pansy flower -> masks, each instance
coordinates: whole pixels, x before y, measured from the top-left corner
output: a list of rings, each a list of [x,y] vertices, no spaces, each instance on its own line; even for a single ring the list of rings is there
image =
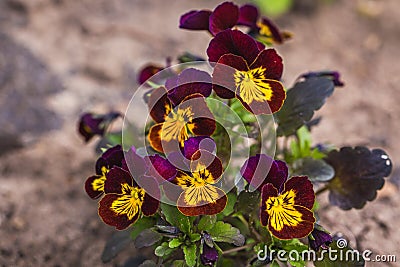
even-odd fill
[[[312,184],[306,176],[296,176],[288,180],[284,185],[282,190],[278,190],[273,184],[269,183],[263,186],[261,192],[261,197],[260,218],[262,226],[267,226],[270,232],[276,237],[280,239],[286,239],[301,238],[305,237],[311,233],[314,227],[315,219],[311,210],[314,204],[315,196]]]
[[[155,90],[150,97],[148,105],[150,110],[150,114],[156,124],[151,127],[149,132],[148,139],[153,149],[160,152],[177,151],[189,137],[189,135],[211,135],[214,131],[216,126],[214,118],[206,103],[205,99],[211,92],[211,84],[194,78],[199,77],[205,73],[192,69],[187,69],[185,73],[181,73],[177,78],[170,79],[166,84],[168,89],[161,87]]]
[[[213,88],[219,97],[229,99],[234,97],[238,98],[246,109],[257,115],[275,113],[281,108],[286,97],[286,93],[283,86],[279,80],[282,76],[283,68],[282,58],[278,55],[274,49],[270,49],[264,50],[264,47],[259,45],[255,40],[248,35],[236,30],[226,30],[216,35],[211,41],[207,50],[208,57],[210,62],[216,62],[213,73]]]
[[[205,30],[210,32],[214,36],[227,29],[230,29],[237,25],[248,27],[248,32],[254,37],[268,44],[276,43],[280,44],[286,39],[290,38],[291,34],[285,31],[281,32],[276,25],[272,23],[272,21],[265,17],[260,17],[258,8],[252,5],[248,4],[239,7],[231,2],[224,2],[217,6],[213,11],[209,10],[193,10],[188,12],[181,16],[179,28],[193,30]]]
[[[334,239],[332,237],[324,228],[317,224],[314,224],[314,229],[308,237],[309,245],[314,251],[319,251],[320,248],[327,249]]]
[[[154,177],[146,175],[147,169],[145,160],[136,154],[134,150],[130,150],[131,154],[127,156],[127,162],[130,167],[131,172],[126,169],[118,167],[113,167],[106,175],[106,180],[104,186],[104,190],[105,194],[99,203],[99,215],[106,224],[113,226],[119,230],[125,229],[135,222],[141,215],[150,216],[156,213],[159,206],[160,193],[158,184]]]
[[[227,202],[227,198],[225,192],[216,186],[217,183],[222,174],[223,170],[222,164],[219,158],[211,152],[205,149],[212,148],[208,144],[202,145],[200,141],[204,138],[211,139],[206,137],[192,137],[186,141],[184,147],[187,150],[184,152],[184,156],[187,160],[187,168],[178,170],[176,178],[169,180],[180,188],[180,194],[177,200],[177,207],[184,215],[188,216],[211,215],[220,213],[225,207]],[[165,192],[168,187],[164,187]]]
[[[90,141],[95,135],[104,136],[105,132],[111,123],[121,115],[120,113],[116,112],[112,112],[103,115],[99,114],[87,113],[82,114],[79,123],[78,130],[79,132],[86,142]]]
[[[104,184],[106,180],[106,175],[112,167],[116,166],[121,167],[124,163],[124,156],[122,148],[119,144],[105,151],[97,161],[95,167],[96,171],[96,175],[94,175],[88,178],[85,183],[85,189],[87,193],[92,199],[96,199],[100,197],[104,192]]]

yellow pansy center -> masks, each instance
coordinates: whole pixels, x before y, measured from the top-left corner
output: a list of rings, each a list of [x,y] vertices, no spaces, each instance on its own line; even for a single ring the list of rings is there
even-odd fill
[[[193,119],[194,114],[191,107],[183,109],[171,110],[171,112],[165,117],[165,121],[162,128],[161,139],[168,142],[172,140],[178,140],[183,146],[183,142],[188,139],[189,135],[190,125]]]
[[[259,102],[270,101],[272,97],[272,89],[269,83],[266,82],[264,73],[266,69],[264,67],[260,67],[247,71],[235,71],[234,78],[236,87],[236,91],[244,102],[250,105],[254,101]]]
[[[296,226],[303,221],[301,213],[295,209],[295,204],[294,199],[296,195],[295,190],[290,190],[276,197],[269,197],[266,202],[266,211],[269,216],[269,221],[272,227],[277,231],[281,231],[285,225],[292,227]]]
[[[192,176],[186,175],[179,176],[177,179],[177,183],[181,188],[185,190],[184,195],[185,193],[184,199],[185,203],[191,206],[195,206],[200,203],[215,203],[219,199],[219,195],[216,187],[211,184],[215,183],[211,173],[203,164],[198,164],[195,171],[192,172]]]
[[[92,187],[94,191],[104,191],[104,186],[106,179],[106,175],[109,171],[109,170],[106,166],[102,166],[104,167],[101,167],[101,173],[102,173],[100,177],[96,179],[94,179],[92,183]]]
[[[126,214],[129,220],[133,219],[141,209],[144,199],[145,193],[144,189],[138,187],[134,187],[124,183],[122,186],[122,196],[113,201],[111,208],[114,212],[120,215]]]

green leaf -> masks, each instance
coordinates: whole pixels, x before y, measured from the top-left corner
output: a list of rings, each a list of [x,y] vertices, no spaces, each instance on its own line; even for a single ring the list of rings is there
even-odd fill
[[[196,242],[200,240],[201,239],[201,235],[198,233],[193,233],[191,234],[190,235],[190,241],[192,242]]]
[[[180,246],[183,242],[177,238],[175,238],[169,241],[169,248],[176,248]]]
[[[332,253],[332,257],[328,257],[330,253],[326,253],[318,252],[317,257],[318,261],[314,261],[315,267],[352,267],[365,266],[365,262],[362,256],[362,252],[360,252],[358,260],[356,252],[349,246],[343,248],[338,246],[338,242],[339,238],[336,237],[330,246],[331,252],[336,251],[336,253]],[[331,261],[336,255],[337,259],[335,261]],[[340,260],[340,255],[343,255],[342,260]],[[349,255],[347,259],[345,255]]]
[[[248,213],[250,211],[256,210],[258,209],[260,192],[256,190],[256,191],[253,192],[243,191],[239,194],[236,204],[236,211],[240,212],[244,212]]]
[[[295,133],[299,128],[312,119],[314,112],[322,107],[326,100],[334,91],[334,83],[329,79],[321,77],[313,77],[301,82],[297,82],[294,87],[287,91],[287,97],[280,111],[274,114],[278,124],[277,133],[278,136],[289,136]]]
[[[289,262],[292,266],[297,267],[302,267],[306,265],[304,260],[301,257],[303,251],[307,251],[308,250],[308,246],[304,244],[300,241],[297,239],[293,239],[289,240],[280,240],[279,243],[279,247],[284,250],[288,252],[293,251],[297,251],[299,256],[300,257],[296,260],[289,259]]]
[[[236,228],[232,227],[232,225],[225,223],[221,221],[217,221],[219,222],[216,222],[213,228],[209,230],[209,234],[211,235],[213,240],[216,242],[224,242],[231,243],[237,246],[241,246],[244,244],[245,240],[244,236],[240,234],[240,231]]]
[[[204,215],[200,220],[197,227],[199,231],[209,231],[214,225],[216,221],[216,215]]]
[[[170,224],[179,228],[183,233],[188,234],[190,233],[191,229],[191,223],[188,217],[182,214],[176,207],[163,203],[161,205],[161,209],[166,219]]]
[[[186,263],[189,267],[192,267],[196,265],[197,253],[196,255],[197,248],[195,244],[191,244],[193,245],[185,246],[184,245],[183,250]]]
[[[161,234],[150,229],[146,229],[140,233],[136,238],[134,241],[135,247],[137,248],[148,247],[153,245],[162,239],[162,235]]]
[[[131,234],[131,238],[133,239],[137,239],[136,238],[143,230],[148,229],[153,227],[156,221],[154,218],[150,217],[142,217],[142,218],[136,221],[132,228]]]
[[[101,259],[103,263],[105,263],[109,262],[114,258],[129,245],[132,241],[130,237],[130,232],[128,231],[120,231],[115,233],[114,233],[111,238],[107,241],[102,253]]]
[[[160,246],[156,247],[156,248],[154,252],[156,256],[161,257],[167,256],[172,253],[175,249],[169,247],[168,243],[167,242],[163,242]]]
[[[232,192],[231,192],[227,194],[227,198],[228,198],[226,207],[225,208],[222,212],[222,213],[224,216],[228,216],[234,212],[234,208],[237,200],[237,196],[236,193]]]
[[[184,260],[175,260],[172,265],[172,267],[186,267],[185,262]]]
[[[301,158],[293,162],[293,176],[298,175],[306,175],[313,182],[326,182],[330,180],[334,177],[335,172],[332,166],[331,166],[324,161],[320,159],[314,159],[310,157]]]

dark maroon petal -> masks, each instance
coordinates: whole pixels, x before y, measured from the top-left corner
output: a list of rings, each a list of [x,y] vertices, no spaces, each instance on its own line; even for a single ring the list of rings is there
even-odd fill
[[[265,49],[266,48],[264,44],[258,41],[256,41],[259,52]]]
[[[140,213],[138,212],[130,221],[126,214],[120,214],[120,215],[114,212],[111,208],[113,202],[119,198],[119,196],[114,194],[108,194],[103,197],[99,203],[99,206],[98,211],[99,215],[103,221],[105,223],[111,226],[113,226],[118,230],[123,230],[125,229],[135,222],[138,218]]]
[[[212,153],[216,150],[216,145],[213,139],[207,136],[198,136],[196,137],[192,137],[185,141],[184,144],[184,155],[187,159],[191,159],[194,153],[201,149],[202,150],[208,151]]]
[[[189,125],[193,134],[201,136],[210,136],[214,133],[216,126],[215,119],[208,107],[204,97],[200,94],[196,93],[188,96],[182,102],[179,106],[180,109],[184,109],[191,108],[193,114],[193,118],[191,125]]]
[[[220,58],[214,68],[213,73],[213,89],[219,97],[226,99],[234,98],[235,96],[236,87],[235,80],[234,76],[237,70],[240,71],[246,71],[249,69],[247,63],[242,57],[231,54],[226,54]]]
[[[138,178],[137,182],[140,186],[140,187],[144,189],[146,193],[145,194],[144,201],[141,208],[142,211],[145,216],[150,216],[156,213],[157,210],[159,206],[159,201],[161,198],[160,190],[158,182],[152,177],[146,175]]]
[[[259,67],[263,67],[267,70],[264,71],[265,78],[268,79],[276,80],[280,80],[281,77],[283,72],[283,63],[282,59],[277,53],[275,49],[266,49],[268,50],[263,50],[257,57],[255,61],[250,65],[250,69],[254,69]]]
[[[260,215],[260,219],[261,223],[263,226],[267,226],[268,224],[269,214],[268,216],[266,202],[267,201],[269,197],[277,197],[278,195],[278,190],[271,184],[266,184],[262,187],[261,192],[261,196]]]
[[[224,30],[229,29],[236,25],[239,18],[239,10],[238,6],[237,6],[231,2],[224,2],[215,8],[215,9],[212,13],[209,18],[209,29],[212,34],[215,35]]]
[[[167,96],[167,90],[163,87],[161,87],[153,91],[149,99],[148,105],[150,112],[150,114],[154,121],[158,123],[162,122],[165,120],[165,116],[169,114],[172,108],[171,104]]]
[[[179,104],[186,97],[191,94],[198,93],[206,97],[210,96],[212,89],[211,80],[211,76],[206,72],[202,71],[192,68],[188,68],[183,71],[176,77],[167,80],[166,86],[168,90],[168,96],[171,101],[175,106]]]
[[[102,178],[103,177],[99,175],[95,175],[88,178],[85,183],[85,190],[89,197],[93,199],[96,199],[100,197],[104,192],[103,190],[97,189],[97,190],[93,187],[93,183]],[[104,181],[103,180],[99,181],[104,183]]]
[[[315,198],[315,194],[313,188],[313,186],[309,179],[305,176],[298,176],[290,178],[285,184],[283,193],[284,192],[288,192],[286,191],[294,190],[296,194],[295,199],[294,198],[295,205],[302,206],[310,210],[312,209],[314,204]]]
[[[274,161],[269,172],[267,176],[267,180],[271,182],[278,190],[280,193],[283,190],[283,186],[286,181],[288,177],[288,168],[287,164],[283,161],[278,160],[274,160]]]
[[[177,201],[178,208],[180,212],[187,216],[211,215],[217,214],[223,211],[226,206],[227,202],[227,198],[225,192],[219,188],[215,187],[217,194],[218,192],[218,197],[212,202],[200,201],[194,205],[192,205],[184,200],[185,199],[185,195],[187,191],[182,192]]]
[[[106,169],[110,169],[114,166],[116,166],[121,167],[124,159],[124,154],[121,145],[118,145],[111,148],[110,148],[102,154],[100,158],[96,161],[96,167],[95,167],[97,176],[98,175],[102,175],[102,168],[105,167]]]
[[[143,84],[144,83],[154,75],[164,69],[164,67],[155,65],[146,65],[139,73],[138,78],[138,82],[139,84]]]
[[[122,193],[122,184],[127,184],[131,186],[132,186],[133,182],[132,178],[129,172],[126,171],[119,167],[113,167],[106,175],[106,179],[104,187],[104,192],[107,194],[111,193],[120,194]]]
[[[156,180],[160,183],[173,178],[176,176],[177,172],[176,168],[166,159],[157,154],[155,155],[149,156],[145,158],[147,162],[148,168],[147,176],[150,176],[156,178]]]
[[[274,113],[280,110],[283,105],[284,101],[286,98],[286,93],[284,89],[282,84],[278,81],[274,80],[268,80],[266,79],[261,81],[260,85],[261,84],[263,88],[267,88],[271,91],[268,99],[266,94],[264,99],[260,100],[254,99],[249,103],[242,99],[241,95],[241,91],[242,87],[239,87],[237,91],[237,97],[241,102],[246,109],[256,115],[265,114],[269,114]],[[258,90],[255,87],[254,90]]]
[[[125,160],[129,170],[131,174],[134,178],[141,176],[145,174],[147,170],[147,166],[144,159],[136,153],[136,149],[133,145],[126,154]]]
[[[258,8],[250,4],[246,4],[246,5],[241,6],[239,12],[239,19],[237,23],[238,25],[242,25],[247,26],[251,28],[256,28],[257,26],[257,22],[259,17],[259,13]]]
[[[228,54],[232,54],[243,57],[246,62],[250,63],[254,61],[259,53],[259,49],[257,43],[253,38],[246,34],[240,31],[228,29],[217,34],[211,41],[207,50],[207,54],[210,62],[217,62],[223,55]]]
[[[209,30],[209,18],[211,14],[211,11],[207,10],[203,10],[197,11],[198,10],[194,10],[188,12],[181,16],[179,28],[183,29],[194,30]]]

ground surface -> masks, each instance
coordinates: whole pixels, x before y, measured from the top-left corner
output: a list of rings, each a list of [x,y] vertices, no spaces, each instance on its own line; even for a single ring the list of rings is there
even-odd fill
[[[101,222],[96,214],[96,204],[87,198],[83,190],[84,179],[92,173],[95,158],[94,143],[85,147],[76,133],[76,120],[81,112],[87,110],[102,112],[114,109],[124,111],[136,85],[135,78],[138,68],[148,61],[163,63],[166,56],[175,56],[190,48],[192,52],[203,53],[209,40],[207,34],[188,32],[176,29],[179,15],[190,8],[214,7],[218,1],[95,0],[72,1],[58,0],[1,0],[0,6],[0,172],[0,266],[102,266],[100,255],[106,239],[114,232]],[[330,5],[322,5],[313,10],[303,6],[296,11],[278,20],[279,25],[295,33],[293,41],[277,48],[285,60],[284,82],[289,86],[301,72],[310,70],[337,69],[342,72],[346,87],[338,89],[319,113],[324,118],[314,133],[316,141],[329,141],[338,145],[365,145],[384,148],[392,158],[396,167],[400,161],[400,151],[397,138],[400,131],[400,82],[400,49],[400,13],[398,0],[364,1],[338,1]],[[398,224],[400,217],[398,186],[400,171],[396,170],[376,200],[361,211],[344,212],[334,207],[329,208],[322,218],[324,225],[347,234],[354,245],[382,254],[396,254],[400,259],[400,231]],[[127,258],[130,250],[106,266],[120,266]],[[324,207],[326,195],[321,198]]]

